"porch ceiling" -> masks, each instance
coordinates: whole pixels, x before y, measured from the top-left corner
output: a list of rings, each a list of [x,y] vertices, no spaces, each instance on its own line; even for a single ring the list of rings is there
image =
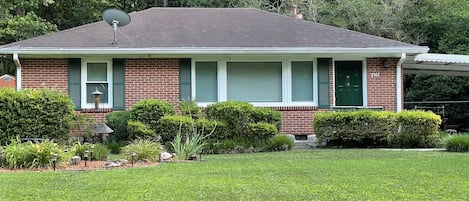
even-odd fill
[[[438,54],[430,53],[423,54],[416,54],[418,55],[408,57],[403,64],[404,74],[421,74],[444,75],[469,76],[469,55]]]

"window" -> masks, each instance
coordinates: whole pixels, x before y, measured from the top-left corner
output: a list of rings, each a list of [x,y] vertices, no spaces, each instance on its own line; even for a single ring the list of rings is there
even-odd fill
[[[254,102],[282,102],[282,62],[229,62],[227,65],[227,100],[236,100]]]
[[[292,88],[292,102],[309,101],[313,101],[313,62],[309,61],[297,61],[291,62]]]
[[[246,101],[251,103],[256,106],[317,106],[317,70],[312,59],[308,60],[296,60],[284,59],[280,60],[273,58],[267,61],[247,60],[237,60],[220,59],[217,61],[194,61],[192,64],[192,82],[196,82],[191,86],[193,97],[201,106],[215,102],[231,100]]]
[[[86,108],[94,108],[94,95],[91,94],[97,90],[103,94],[100,97],[100,108],[112,108],[112,66],[110,60],[86,60],[82,64],[82,99],[82,103],[86,103],[81,107]]]

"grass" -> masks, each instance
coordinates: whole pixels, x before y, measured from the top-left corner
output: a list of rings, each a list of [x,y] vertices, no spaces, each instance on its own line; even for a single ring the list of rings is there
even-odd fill
[[[201,163],[165,163],[157,167],[71,172],[44,172],[0,173],[0,200],[466,200],[469,196],[469,163],[468,153],[396,151],[357,149],[349,150],[314,150],[232,155],[204,155]]]

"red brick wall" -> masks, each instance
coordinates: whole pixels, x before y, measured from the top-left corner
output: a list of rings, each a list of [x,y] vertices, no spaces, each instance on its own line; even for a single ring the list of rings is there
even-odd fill
[[[68,59],[21,59],[22,69],[22,88],[27,88],[34,89],[45,88],[55,90],[67,94],[68,92],[68,68]]]
[[[16,86],[16,79],[12,76],[7,75],[4,75],[0,76],[0,88],[15,88]]]
[[[151,98],[156,99],[167,100],[175,105],[179,102],[179,68],[178,59],[127,59],[125,63],[126,68],[125,73],[125,88],[126,108],[129,109],[136,103],[141,100]]]
[[[384,106],[384,110],[396,111],[397,98],[396,91],[396,66],[399,59],[397,58],[388,58],[388,67],[385,68],[383,65],[384,58],[367,58],[367,77],[368,83],[367,87],[368,93],[368,106]]]

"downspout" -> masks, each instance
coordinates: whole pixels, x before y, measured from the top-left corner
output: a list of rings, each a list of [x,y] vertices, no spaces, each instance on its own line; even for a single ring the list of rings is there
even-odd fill
[[[406,59],[406,54],[404,51],[401,55],[401,57],[397,64],[396,77],[396,93],[397,97],[396,112],[400,112],[402,109],[402,65],[403,63]]]
[[[13,60],[17,68],[16,69],[16,87],[18,91],[21,89],[22,78],[21,75],[21,62],[20,64],[18,53],[14,53],[13,56]]]

